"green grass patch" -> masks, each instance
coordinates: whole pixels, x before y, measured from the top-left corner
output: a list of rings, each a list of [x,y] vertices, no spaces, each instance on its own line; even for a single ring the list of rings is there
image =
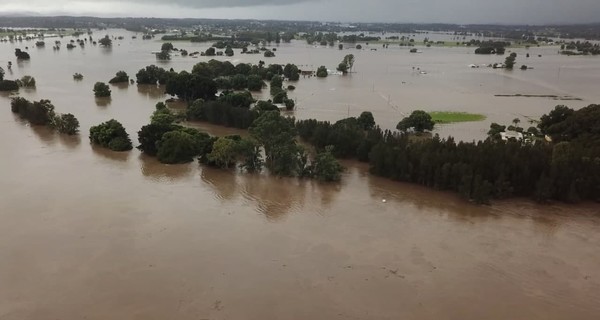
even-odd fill
[[[448,123],[467,122],[482,121],[486,119],[486,116],[479,114],[475,114],[463,112],[436,111],[434,112],[428,112],[431,116],[433,121],[437,123]]]

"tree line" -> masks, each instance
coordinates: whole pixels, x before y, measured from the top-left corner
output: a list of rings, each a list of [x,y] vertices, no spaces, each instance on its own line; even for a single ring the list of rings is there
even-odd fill
[[[528,197],[540,201],[556,200],[570,202],[585,200],[600,201],[600,122],[600,105],[592,105],[576,111],[560,105],[542,118],[538,126],[541,132],[552,136],[553,144],[538,140],[532,143],[524,143],[516,140],[502,141],[491,138],[477,142],[456,142],[453,138],[441,139],[437,135],[432,139],[411,139],[411,135],[405,132],[384,131],[377,127],[366,130],[356,118],[343,119],[333,124],[325,121],[305,120],[296,123],[300,136],[318,149],[332,145],[334,155],[369,162],[371,173],[396,180],[415,183],[441,190],[453,191],[479,203],[487,203],[492,199],[515,197]]]

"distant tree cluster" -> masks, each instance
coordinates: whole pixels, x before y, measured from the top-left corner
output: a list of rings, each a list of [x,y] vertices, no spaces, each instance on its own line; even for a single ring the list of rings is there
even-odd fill
[[[506,56],[505,63],[505,68],[511,70],[514,68],[515,62],[517,55],[517,54],[513,52],[507,58]]]
[[[3,91],[15,91],[19,90],[19,87],[23,86],[23,83],[19,80],[16,81],[4,79],[5,72],[3,68],[0,67],[0,92]],[[28,77],[29,78],[33,79],[33,87],[35,87],[35,81],[32,77],[26,76],[22,78],[28,81]],[[30,84],[32,83],[27,83]]]
[[[587,41],[573,41],[566,44],[561,44],[561,54],[568,55],[600,55],[600,44]]]
[[[321,66],[317,69],[316,74],[316,76],[320,78],[324,78],[328,76],[328,71],[326,67],[325,66]]]
[[[348,72],[352,70],[355,60],[354,55],[352,54],[347,54],[337,68],[337,71],[344,73],[342,74],[347,74]]]
[[[98,42],[101,46],[106,47],[110,47],[112,46],[112,42],[111,38],[107,35],[105,37],[101,38]]]
[[[15,48],[15,56],[16,56],[18,60],[30,60],[30,56],[27,52],[20,50],[22,49],[17,48],[16,50]]]
[[[506,47],[510,46],[510,42],[506,42],[489,40],[489,41],[472,40],[466,45],[471,46],[476,46],[474,45],[480,46],[475,50],[475,54],[495,54],[502,55],[505,53]]]
[[[207,62],[202,62],[195,65],[191,72],[183,71],[177,73],[153,66],[149,66],[137,73],[138,83],[166,83],[166,92],[183,100],[190,102],[200,99],[207,101],[216,99],[217,89],[228,90],[241,90],[260,91],[265,85],[265,80],[270,81],[276,76],[275,84],[282,81],[281,74],[291,80],[298,80],[300,71],[297,66],[291,64],[283,65],[273,64],[266,67],[262,61],[257,65],[246,64],[242,63],[234,65],[228,61],[222,62],[214,59]],[[281,84],[270,88],[279,88],[277,92],[272,91],[273,96],[281,92],[279,99],[283,104],[288,100]]]

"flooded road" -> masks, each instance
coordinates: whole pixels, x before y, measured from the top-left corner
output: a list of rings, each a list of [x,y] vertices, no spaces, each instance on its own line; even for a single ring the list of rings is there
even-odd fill
[[[42,128],[29,126],[10,112],[8,97],[0,97],[0,150],[0,319],[158,319],[595,319],[600,317],[600,208],[596,205],[564,205],[540,206],[516,199],[484,208],[466,203],[454,195],[371,177],[364,165],[348,162],[341,184],[320,184],[315,182],[236,173],[203,167],[197,164],[166,166],[135,151],[116,153],[90,146],[86,135],[90,126],[114,118],[122,122],[135,142],[138,128],[147,123],[156,102],[167,98],[154,88],[133,86],[114,88],[111,103],[98,107],[91,90],[95,81],[107,81],[120,68],[133,75],[142,67],[156,61],[147,53],[158,48],[161,43],[127,38],[109,52],[94,46],[73,50],[31,49],[32,61],[14,66],[7,79],[33,74],[39,85],[35,91],[21,90],[28,99],[51,99],[59,113],[73,112],[82,124],[80,137],[66,137]],[[373,109],[378,121],[382,122],[417,103],[434,111],[445,107],[485,113],[492,121],[514,118],[514,113],[545,113],[558,103],[549,99],[492,97],[499,93],[571,94],[586,100],[566,102],[573,107],[587,105],[600,94],[592,89],[599,60],[582,57],[556,57],[544,54],[536,68],[525,73],[466,69],[466,64],[493,58],[465,55],[466,49],[433,48],[444,60],[428,60],[425,53],[415,56],[397,51],[357,51],[357,73],[346,78],[300,79],[295,94],[299,102],[298,118],[313,117],[335,120],[349,113],[343,104],[353,102],[350,113]],[[278,49],[276,62],[335,66],[342,55],[337,49],[306,47],[300,43]],[[448,126],[439,131],[469,139],[489,126],[488,122]],[[201,60],[176,57],[164,66],[185,70]],[[372,84],[385,95],[386,91],[400,107],[393,110],[371,90]],[[552,60],[565,64],[558,84],[553,82]],[[197,123],[198,127],[218,135],[232,132],[222,128]],[[0,43],[0,57],[12,57],[13,45]],[[410,74],[415,63],[430,71],[425,77]],[[234,56],[238,59],[257,62],[262,56]],[[83,82],[73,82],[72,73],[84,73]],[[410,87],[391,79],[413,79]],[[177,43],[177,47],[186,48],[203,44]],[[585,75],[572,71],[587,68]]]

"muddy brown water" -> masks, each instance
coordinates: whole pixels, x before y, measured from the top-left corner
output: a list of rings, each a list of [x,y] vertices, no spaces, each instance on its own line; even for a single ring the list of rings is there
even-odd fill
[[[517,199],[479,208],[452,195],[371,176],[364,165],[348,162],[340,185],[233,173],[204,167],[194,164],[167,166],[137,152],[117,153],[90,146],[86,135],[90,126],[114,117],[123,123],[135,141],[137,130],[147,122],[155,103],[166,98],[159,89],[140,86],[114,87],[111,101],[96,101],[91,93],[94,81],[106,81],[120,68],[132,74],[156,60],[148,53],[159,48],[161,42],[133,40],[126,31],[109,30],[127,37],[109,50],[91,46],[70,51],[53,52],[51,48],[31,49],[32,61],[14,64],[8,79],[30,74],[38,80],[38,89],[20,92],[29,99],[50,98],[60,113],[73,112],[82,123],[82,135],[68,138],[43,128],[29,126],[11,113],[7,96],[0,97],[0,150],[0,319],[500,319],[600,319],[600,208],[596,205],[539,205]],[[551,109],[557,101],[533,98],[496,98],[493,94],[567,94],[585,99],[567,103],[576,108],[597,100],[598,60],[585,57],[559,57],[550,48],[534,49],[544,53],[527,73],[467,68],[468,63],[486,63],[494,58],[471,55],[467,49],[433,48],[413,56],[399,49],[356,52],[295,44],[281,45],[273,62],[334,66],[344,52],[357,54],[356,75],[324,79],[301,79],[293,96],[299,100],[296,116],[335,120],[358,112],[371,109],[379,121],[392,127],[399,114],[417,105],[430,110],[454,109],[485,113],[491,121],[510,121],[516,113],[536,116]],[[480,138],[489,122],[445,126],[439,132],[467,139]],[[187,70],[201,59],[176,57],[164,66]],[[204,124],[193,125],[214,134],[244,133]],[[0,57],[12,59],[13,44],[1,43]],[[176,47],[203,50],[203,44],[177,43]],[[257,62],[261,57],[236,55],[233,60]],[[414,64],[429,71],[427,75],[412,75]],[[74,72],[85,74],[83,82],[72,81]],[[383,97],[387,95],[400,106],[394,110]],[[563,66],[558,83],[556,65]]]

